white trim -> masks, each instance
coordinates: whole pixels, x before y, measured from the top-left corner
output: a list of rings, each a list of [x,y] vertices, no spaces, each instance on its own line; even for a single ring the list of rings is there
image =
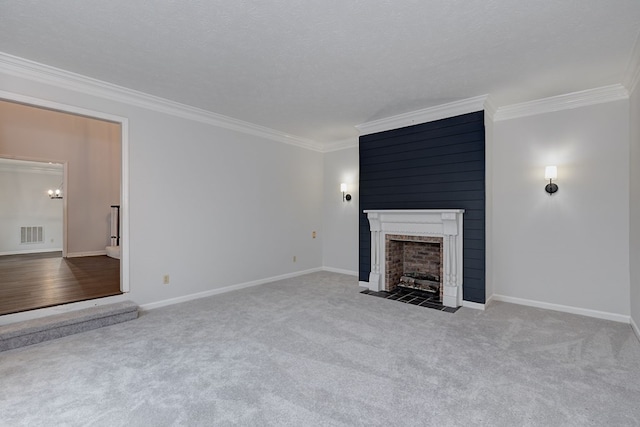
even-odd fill
[[[437,209],[415,210],[363,210],[369,222],[371,245],[371,259],[368,284],[371,291],[380,291],[387,288],[386,277],[387,260],[386,256],[388,235],[428,236],[441,238],[442,270],[441,284],[442,288],[442,305],[448,307],[458,307],[462,305],[463,297],[463,219],[464,209]]]
[[[144,311],[151,310],[184,302],[221,294],[246,288],[260,285],[280,280],[296,277],[315,272],[322,271],[321,267],[307,270],[291,273],[253,281],[228,286],[174,298],[146,304],[141,305],[139,308]]]
[[[485,118],[485,122],[488,117],[492,122],[497,109],[497,108],[494,103],[493,98],[489,95],[485,101],[484,104]]]
[[[618,322],[630,324],[630,316],[607,312],[570,306],[556,304],[501,295],[494,294],[492,300],[545,309],[569,313]]]
[[[630,317],[630,324],[635,334],[639,341],[640,341],[640,329],[633,319],[633,317]]]
[[[359,137],[352,137],[354,138],[349,138],[342,140],[324,143],[323,147],[322,152],[325,153],[347,149],[351,148],[355,148],[359,147]]]
[[[0,99],[11,101],[59,111],[103,120],[115,123],[120,123],[127,118],[84,108],[33,97],[17,93],[0,90]],[[0,60],[2,59],[2,55],[0,52]],[[0,71],[2,71],[0,63]]]
[[[62,256],[66,258],[68,251],[68,245],[69,241],[68,236],[68,197],[64,197],[62,201],[63,209],[62,227],[63,237],[62,241],[63,245],[62,252]],[[62,182],[63,188],[68,188],[69,179],[68,178],[68,162],[64,160],[63,165],[63,178]]]
[[[339,269],[325,266],[326,267],[322,267],[323,272],[324,271],[336,273],[343,274],[351,276],[359,276],[359,273],[356,271],[347,270],[343,269]]]
[[[24,250],[16,251],[0,252],[0,256],[15,255],[27,254],[42,253],[58,252],[62,252],[62,248],[49,248],[45,249],[38,249]]]
[[[68,258],[84,257],[93,256],[97,256],[106,255],[106,248],[105,250],[95,251],[89,251],[81,252],[69,253],[65,256]]]
[[[0,90],[0,99],[18,102],[26,104],[104,120],[120,124],[121,128],[121,218],[121,261],[120,270],[121,278],[120,283],[121,291],[126,293],[130,291],[129,252],[129,129],[128,118],[111,114],[41,99],[20,94]],[[67,226],[66,209],[67,197],[63,201],[65,205],[63,223],[63,228]],[[67,240],[65,237],[64,242],[63,255],[67,257]],[[64,182],[68,181],[66,161],[64,165]],[[0,72],[3,67],[2,61],[4,56],[0,51]]]
[[[487,304],[477,303],[469,301],[463,300],[462,303],[462,307],[463,307],[480,310],[484,311],[486,307]]]
[[[546,98],[500,107],[493,113],[493,121],[505,120],[534,115],[553,112],[587,106],[624,99],[628,99],[629,93],[625,87],[620,84],[616,84],[608,86],[576,92]]]
[[[248,134],[316,151],[322,151],[322,145],[314,141],[294,136],[272,129],[201,109],[92,78],[0,52],[0,72],[42,83],[55,85],[67,89],[127,104],[170,115]]]
[[[634,44],[628,65],[623,78],[623,84],[631,94],[635,90],[640,80],[640,32]]]
[[[483,110],[488,94],[466,99],[397,115],[381,119],[363,123],[355,126],[361,133],[361,135],[366,135],[428,122]]]
[[[129,238],[130,234],[129,229],[129,138],[129,124],[128,119],[122,119],[121,123],[121,185],[120,216],[121,220],[120,239],[120,275],[121,291],[125,293],[130,292],[130,279]]]

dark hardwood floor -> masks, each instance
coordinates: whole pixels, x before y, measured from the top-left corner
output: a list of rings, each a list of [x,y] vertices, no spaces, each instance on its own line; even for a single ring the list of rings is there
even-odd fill
[[[120,294],[120,261],[106,256],[95,256],[63,259],[61,252],[48,253],[0,256],[0,315],[13,313]]]

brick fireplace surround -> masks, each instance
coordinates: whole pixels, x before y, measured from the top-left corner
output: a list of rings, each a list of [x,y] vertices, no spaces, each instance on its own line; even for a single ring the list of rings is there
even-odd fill
[[[385,282],[385,290],[393,291],[400,281],[401,277],[408,274],[414,274],[435,276],[439,278],[440,284],[439,296],[442,301],[442,287],[443,267],[442,244],[443,240],[441,237],[421,236],[414,236],[387,234],[385,241],[385,263],[386,267]]]
[[[360,282],[360,286],[364,286],[373,291],[388,290],[396,286],[395,279],[390,272],[387,262],[397,262],[397,257],[387,257],[387,251],[392,250],[388,244],[390,241],[421,242],[433,244],[441,244],[440,281],[441,279],[442,305],[449,307],[456,307],[461,306],[463,297],[462,293],[463,227],[463,209],[447,209],[445,210],[365,210],[370,224],[371,240],[371,268],[368,282]],[[433,256],[426,256],[425,261],[426,265],[420,267],[421,272],[436,274],[428,263],[435,260]]]

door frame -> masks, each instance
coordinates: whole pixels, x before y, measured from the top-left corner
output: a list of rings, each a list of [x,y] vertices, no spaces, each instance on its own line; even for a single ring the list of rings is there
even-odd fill
[[[92,110],[51,101],[0,90],[0,100],[10,101],[41,108],[88,117],[119,124],[121,131],[120,141],[121,145],[121,180],[120,197],[121,213],[120,271],[120,290],[124,293],[130,292],[129,233],[129,160],[128,118],[98,111]],[[63,233],[66,233],[66,203],[63,212]],[[62,162],[64,166],[64,180],[67,181],[67,167],[66,162]],[[63,239],[63,254],[66,254],[66,235]]]

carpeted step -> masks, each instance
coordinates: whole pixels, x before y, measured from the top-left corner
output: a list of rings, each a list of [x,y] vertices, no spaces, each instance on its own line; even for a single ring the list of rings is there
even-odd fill
[[[11,324],[0,327],[0,352],[70,335],[138,318],[138,306],[130,300],[118,303],[97,306],[84,309]]]

